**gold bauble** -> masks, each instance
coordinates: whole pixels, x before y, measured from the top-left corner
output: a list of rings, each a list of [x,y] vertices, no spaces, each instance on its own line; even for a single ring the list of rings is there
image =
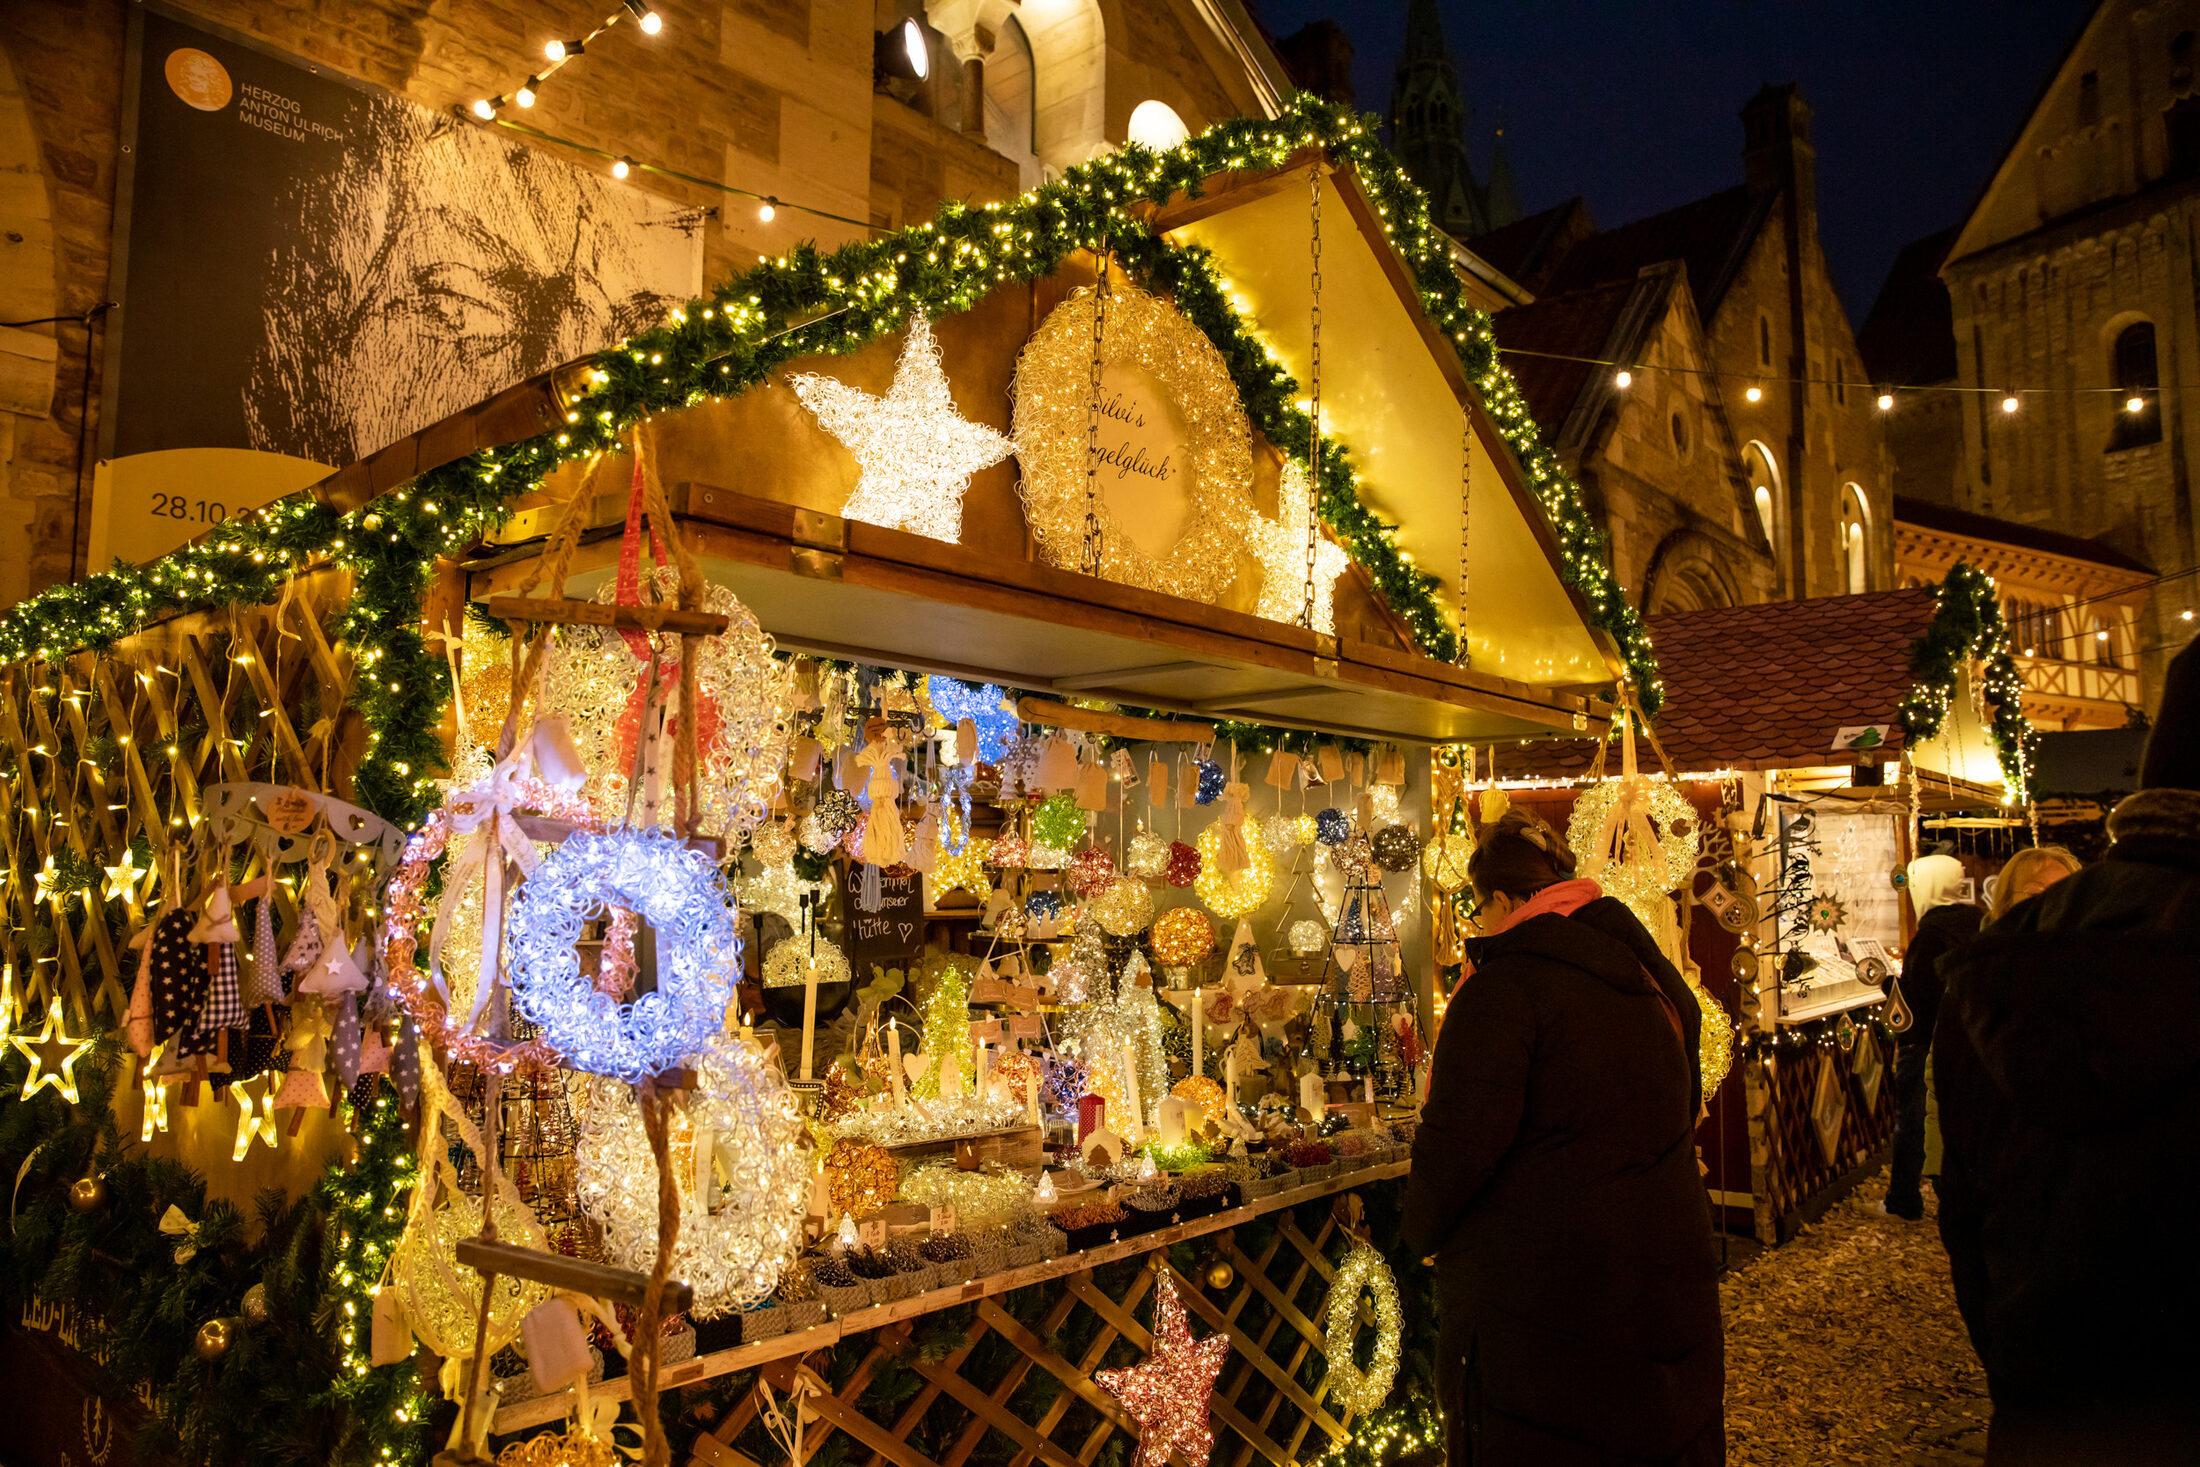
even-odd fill
[[[104,1204],[107,1196],[107,1186],[102,1176],[92,1174],[78,1179],[71,1184],[68,1199],[70,1207],[77,1213],[87,1214],[97,1210]]]
[[[1164,966],[1181,967],[1198,963],[1212,951],[1215,940],[1213,924],[1204,912],[1192,907],[1176,907],[1162,914],[1153,924],[1153,950]]]
[[[204,1322],[196,1332],[193,1348],[196,1357],[205,1362],[216,1362],[226,1355],[232,1343],[233,1327],[229,1320],[218,1318]]]
[[[843,1139],[836,1142],[824,1160],[824,1169],[833,1206],[840,1212],[861,1215],[877,1211],[893,1200],[900,1181],[898,1165],[890,1152],[876,1144]]]
[[[248,1324],[258,1324],[266,1322],[270,1315],[265,1283],[255,1283],[246,1290],[241,1303],[241,1314]]]
[[[1233,1265],[1226,1261],[1215,1261],[1206,1271],[1205,1280],[1208,1288],[1216,1290],[1226,1289],[1234,1282],[1235,1274]]]

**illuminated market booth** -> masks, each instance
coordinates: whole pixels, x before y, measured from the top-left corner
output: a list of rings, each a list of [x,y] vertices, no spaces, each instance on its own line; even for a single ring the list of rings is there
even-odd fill
[[[4,623],[10,1085],[0,1139],[23,1163],[12,1261],[46,1311],[8,1335],[10,1354],[178,1460],[247,1460],[266,1400],[302,1402],[279,1429],[324,1461],[607,1461],[624,1446],[711,1464],[809,1459],[825,1446],[908,1467],[1008,1454],[1070,1467],[1126,1432],[1149,1462],[1428,1454],[1435,1430],[1425,1294],[1394,1279],[1401,1176],[1445,967],[1457,963],[1470,808],[1493,809],[1462,748],[1605,733],[1613,691],[1654,704],[1659,676],[1574,492],[1541,444],[1413,189],[1351,119],[1306,103],[1277,122],[1232,123],[1161,156],[1129,148],[1009,205],[962,209],[861,247],[769,259],[651,333],[512,389],[160,562],[27,602]],[[1621,834],[1591,864],[1649,892],[1653,855]],[[1615,777],[1605,798],[1622,810],[1648,787]]]
[[[1781,1243],[1882,1160],[1894,1127],[1893,1030],[1908,1021],[1899,1003],[1900,958],[1917,923],[1904,876],[1910,860],[1950,823],[2026,824],[2031,770],[2017,675],[1991,582],[1960,563],[1941,586],[1651,616],[1665,702],[1637,753],[1672,793],[1644,803],[1661,835],[1694,829],[1670,845],[1671,865],[1650,905],[1664,916],[1685,970],[1740,1029],[1739,1082],[1713,1094],[1697,1143],[1721,1226]],[[1497,787],[1563,829],[1601,828],[1611,796],[1596,794],[1597,743],[1572,740],[1493,749]],[[1625,717],[1614,720],[1614,740],[1626,742]],[[1617,766],[1619,743],[1600,757]]]

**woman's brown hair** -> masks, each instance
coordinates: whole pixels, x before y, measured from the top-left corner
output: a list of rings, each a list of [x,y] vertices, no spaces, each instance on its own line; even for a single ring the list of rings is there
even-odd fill
[[[1468,878],[1478,898],[1485,900],[1499,892],[1523,901],[1544,888],[1573,877],[1577,860],[1562,838],[1548,823],[1518,807],[1507,809],[1495,824],[1477,828],[1477,843],[1468,864]]]

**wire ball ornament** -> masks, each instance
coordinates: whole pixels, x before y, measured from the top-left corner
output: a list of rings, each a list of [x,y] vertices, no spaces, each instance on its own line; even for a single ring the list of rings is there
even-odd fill
[[[1700,821],[1694,806],[1669,780],[1634,773],[1602,781],[1578,795],[1568,827],[1568,843],[1578,860],[1578,874],[1593,879],[1636,913],[1655,934],[1671,921],[1662,911],[1672,893],[1693,876],[1700,847]]]
[[[575,1069],[637,1081],[679,1067],[703,1050],[720,1028],[742,964],[732,899],[712,859],[660,828],[572,835],[519,886],[506,924],[508,967],[515,1007]],[[658,987],[626,1003],[598,991],[580,969],[577,948],[588,922],[613,906],[633,911],[655,932]]]
[[[791,665],[781,662],[753,612],[728,588],[714,583],[706,585],[701,610],[728,617],[726,631],[702,637],[697,653],[697,789],[701,804],[698,829],[738,836],[768,820],[790,749],[794,686]],[[616,628],[569,625],[562,629],[546,660],[541,712],[563,716],[590,776],[582,791],[602,816],[613,819],[624,810],[641,721],[646,665]],[[642,600],[670,605],[678,595],[678,570],[660,565],[645,572]],[[661,695],[669,681],[676,699],[683,637],[668,633],[661,638],[658,687]],[[614,579],[595,592],[597,603],[611,604],[618,588]]]
[[[1310,957],[1320,953],[1329,945],[1329,931],[1322,922],[1311,919],[1299,919],[1288,928],[1287,945],[1293,956]]]
[[[1152,893],[1142,882],[1132,879],[1117,879],[1090,899],[1086,910],[1105,932],[1116,937],[1133,937],[1153,924],[1155,910]]]
[[[1125,851],[1124,870],[1143,881],[1151,882],[1161,880],[1167,867],[1171,848],[1169,843],[1141,828],[1131,838]]]
[[[1327,1399],[1340,1410],[1361,1414],[1382,1405],[1389,1395],[1396,1376],[1402,1338],[1402,1319],[1397,1284],[1389,1265],[1375,1249],[1357,1243],[1337,1265],[1326,1304]],[[1363,1291],[1369,1293],[1376,1326],[1374,1357],[1364,1371],[1356,1364],[1354,1348],[1359,1312],[1358,1299]]]
[[[1154,923],[1152,942],[1155,954],[1166,967],[1184,967],[1200,962],[1213,950],[1215,939],[1213,924],[1206,914],[1193,907],[1177,907],[1162,913]]]
[[[418,970],[416,960],[421,930],[433,917],[423,895],[434,863],[444,855],[455,829],[485,819],[500,819],[491,802],[506,797],[518,806],[577,824],[583,835],[600,827],[587,801],[531,776],[519,775],[504,782],[505,797],[487,780],[449,797],[410,838],[385,894],[386,916],[379,933],[381,957],[389,985],[431,1049],[444,1052],[448,1063],[473,1063],[499,1074],[554,1071],[562,1051],[547,1035],[512,1043],[465,1030],[450,1023],[449,996],[433,974]]]
[[[1200,849],[1181,841],[1172,841],[1169,846],[1163,872],[1164,879],[1171,886],[1181,888],[1193,885],[1202,872],[1203,863]]]
[[[1081,898],[1091,898],[1115,883],[1117,879],[1115,863],[1112,854],[1096,845],[1077,852],[1067,869],[1068,881],[1073,892]]]
[[[719,1035],[695,1058],[696,1083],[673,1122],[669,1156],[683,1209],[671,1270],[694,1287],[693,1315],[706,1319],[751,1306],[770,1295],[799,1246],[810,1193],[810,1152],[803,1146],[803,1125],[782,1074],[745,1042]],[[656,1166],[632,1089],[621,1082],[599,1077],[593,1081],[581,1135],[579,1198],[584,1209],[602,1225],[606,1262],[647,1273],[656,1261],[658,1202]]]
[[[892,1153],[876,1143],[842,1138],[834,1143],[823,1162],[823,1170],[833,1208],[839,1212],[857,1214],[876,1212],[892,1201],[900,1184],[900,1169]]]
[[[1317,839],[1322,845],[1332,847],[1340,844],[1351,834],[1351,820],[1343,810],[1332,807],[1319,810],[1315,816]]]
[[[1411,870],[1419,855],[1421,847],[1420,841],[1410,827],[1402,824],[1389,824],[1376,831],[1372,838],[1371,849],[1374,862],[1387,872],[1396,873]]]
[[[1434,836],[1423,847],[1421,860],[1424,875],[1437,890],[1447,895],[1455,894],[1466,887],[1469,877],[1469,864],[1475,848],[1473,838],[1465,832],[1452,831]]]
[[[813,953],[811,936],[797,934],[775,943],[765,958],[762,981],[767,988],[805,986]],[[816,936],[814,951],[818,981],[821,985],[850,983],[852,979],[849,960],[837,944],[821,936]]]
[[[1219,820],[1200,833],[1197,843],[1203,866],[1193,885],[1196,895],[1218,917],[1228,922],[1251,914],[1267,901],[1273,885],[1273,869],[1256,844],[1246,846],[1247,863],[1235,872],[1223,872],[1218,861],[1223,831]]]

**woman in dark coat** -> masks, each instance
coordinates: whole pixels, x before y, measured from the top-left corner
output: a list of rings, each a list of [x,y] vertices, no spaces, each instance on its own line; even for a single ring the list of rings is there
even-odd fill
[[[1417,1257],[1434,1257],[1440,1333],[1439,1382],[1453,1467],[1723,1464],[1723,1348],[1709,1210],[1692,1143],[1700,1104],[1694,1030],[1701,1017],[1680,976],[1633,914],[1590,882],[1569,879],[1575,862],[1550,827],[1515,810],[1484,832],[1469,869],[1486,937],[1468,946],[1474,969],[1451,1000],[1438,1037],[1408,1185],[1406,1236]]]

